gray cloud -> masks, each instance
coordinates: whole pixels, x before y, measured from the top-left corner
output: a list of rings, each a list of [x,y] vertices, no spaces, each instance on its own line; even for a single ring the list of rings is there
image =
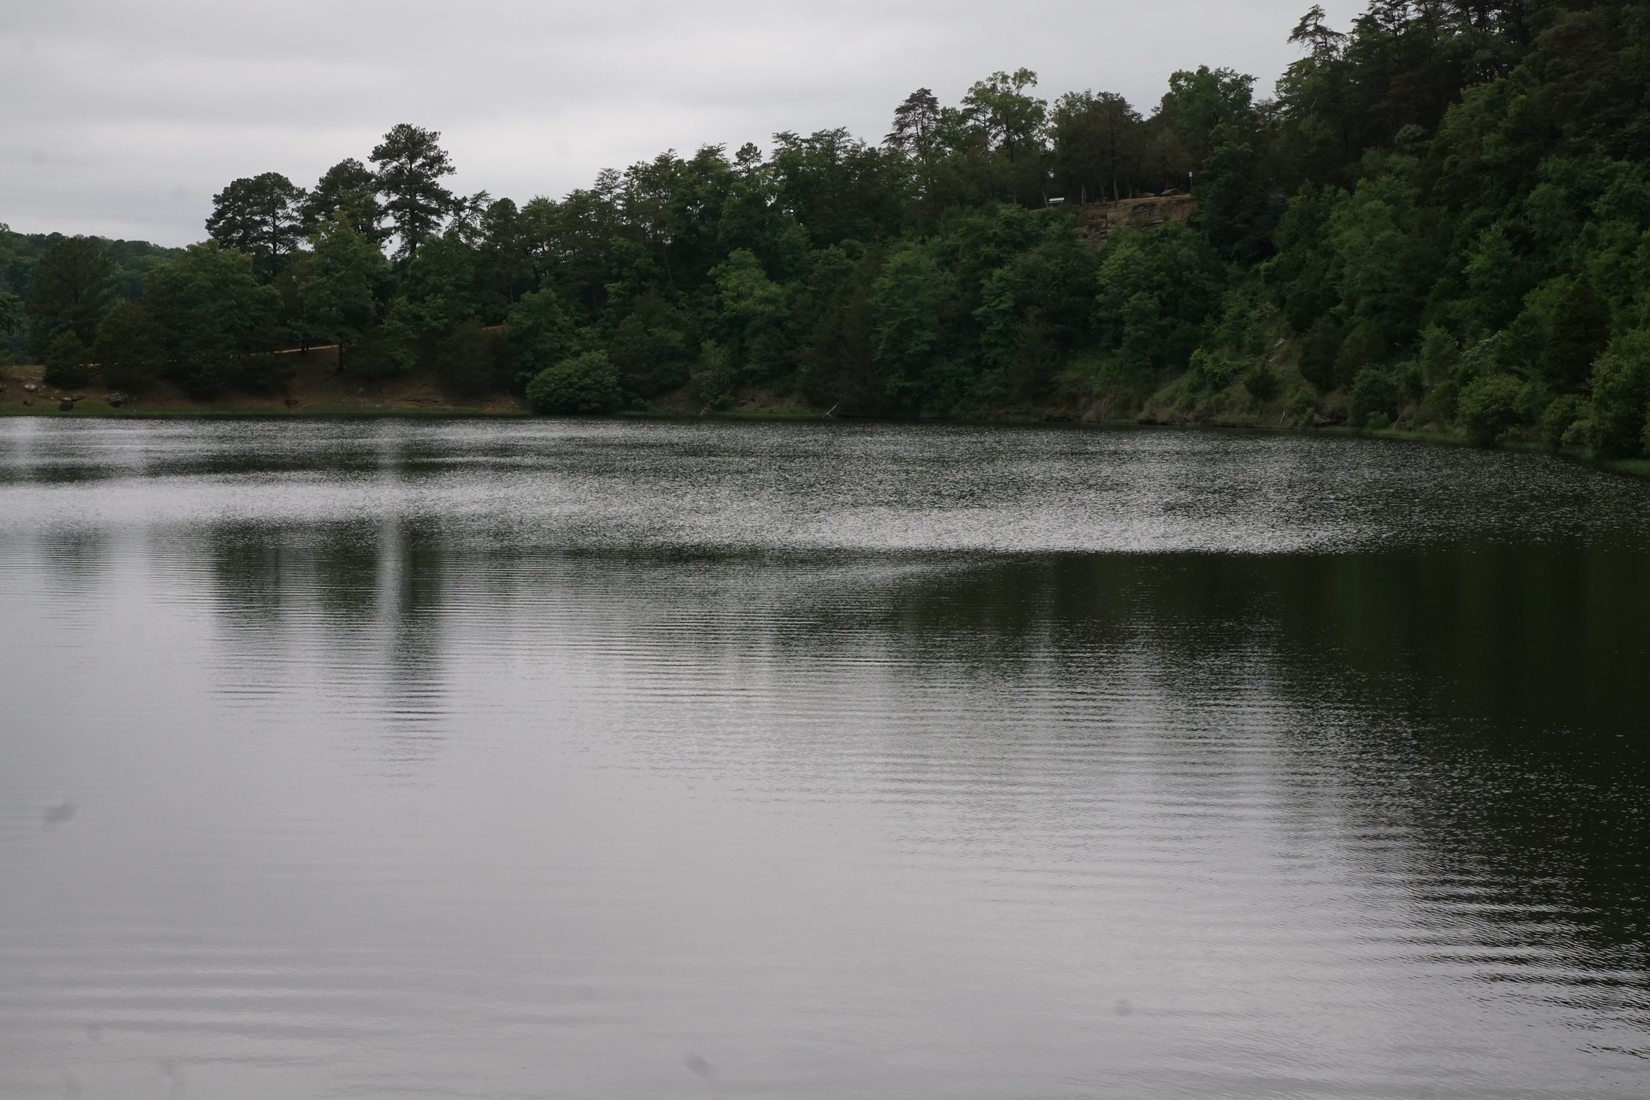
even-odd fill
[[[1263,90],[1297,54],[1285,38],[1308,0],[1181,0],[1177,4],[1058,0],[1027,6],[960,0],[843,0],[829,5],[729,0],[709,6],[621,0],[596,5],[512,0],[435,1],[286,0],[278,5],[227,0],[16,0],[0,17],[0,59],[7,71],[9,103],[0,119],[0,219],[20,231],[84,232],[178,244],[200,239],[212,194],[233,178],[274,169],[305,186],[346,155],[364,159],[383,131],[401,120],[439,129],[459,169],[453,187],[524,199],[587,185],[601,167],[621,167],[664,150],[765,140],[775,131],[846,127],[870,141],[881,137],[893,106],[916,86],[928,85],[947,103],[992,70],[1027,66],[1039,72],[1045,97],[1084,87],[1120,91],[1146,111],[1160,98],[1170,71],[1203,63],[1230,66],[1259,76]],[[1339,26],[1364,6],[1352,0],[1324,4]]]

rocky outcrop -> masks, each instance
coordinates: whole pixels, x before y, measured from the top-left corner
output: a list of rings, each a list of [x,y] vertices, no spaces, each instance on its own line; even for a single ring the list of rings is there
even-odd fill
[[[1171,222],[1185,223],[1196,208],[1196,201],[1190,195],[1177,194],[1124,199],[1117,202],[1091,203],[1081,208],[1080,232],[1084,239],[1097,248],[1103,248],[1113,234],[1125,229],[1154,229]]]

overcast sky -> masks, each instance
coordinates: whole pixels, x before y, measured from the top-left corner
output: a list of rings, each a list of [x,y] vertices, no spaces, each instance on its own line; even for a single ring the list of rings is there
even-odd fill
[[[1160,99],[1169,72],[1207,62],[1255,74],[1263,92],[1297,53],[1286,36],[1311,0],[1051,0],[1037,5],[959,0],[687,1],[625,0],[577,4],[546,0],[0,0],[0,42],[5,104],[0,110],[0,219],[17,231],[87,233],[179,244],[201,239],[212,194],[234,178],[274,170],[307,187],[331,164],[350,155],[364,160],[385,130],[401,120],[441,131],[458,170],[451,187],[523,200],[587,185],[601,167],[622,167],[672,147],[685,154],[704,144],[762,143],[776,130],[809,131],[844,126],[867,140],[880,140],[894,106],[919,85],[954,105],[970,83],[998,69],[1033,68],[1046,99],[1082,87],[1122,92],[1145,112]],[[1344,28],[1362,0],[1324,0],[1333,24]]]

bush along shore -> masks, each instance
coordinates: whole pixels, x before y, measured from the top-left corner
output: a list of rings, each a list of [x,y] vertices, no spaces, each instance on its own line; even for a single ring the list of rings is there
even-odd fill
[[[887,136],[870,142],[840,130],[775,134],[767,144],[660,154],[556,199],[453,195],[443,184],[454,169],[437,133],[402,123],[361,159],[343,158],[307,190],[276,171],[228,182],[205,212],[206,242],[186,248],[0,231],[0,346],[16,365],[5,368],[0,411],[130,415],[161,411],[758,414],[1177,423],[1352,430],[1554,450],[1615,463],[1645,462],[1650,426],[1650,83],[1643,81],[1650,4],[1564,0],[1425,4],[1377,0],[1347,26],[1332,26],[1317,6],[1280,31],[1300,52],[1266,100],[1243,73],[1205,67],[1177,72],[1150,110],[1101,89],[1044,96],[1031,70],[990,73],[948,104],[924,87],[894,105]]]

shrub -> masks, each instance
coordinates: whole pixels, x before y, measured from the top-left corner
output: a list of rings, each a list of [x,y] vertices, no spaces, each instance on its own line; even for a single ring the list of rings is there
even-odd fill
[[[1577,395],[1567,394],[1554,399],[1548,406],[1541,418],[1542,435],[1548,446],[1556,450],[1564,446],[1566,437],[1576,423],[1581,420],[1586,410],[1586,405],[1583,399]]]
[[[1202,392],[1210,392],[1224,389],[1232,380],[1234,369],[1232,362],[1225,353],[1213,351],[1200,347],[1191,354],[1187,375],[1188,383],[1192,389]]]
[[[1244,375],[1243,382],[1245,388],[1254,400],[1261,403],[1269,402],[1278,395],[1279,383],[1277,376],[1267,365],[1260,364],[1255,366]]]
[[[385,324],[373,326],[363,331],[356,341],[340,348],[339,371],[362,382],[376,383],[404,375],[412,369],[416,358],[406,333],[397,326]]]
[[[717,409],[725,409],[731,405],[734,380],[734,374],[731,358],[724,346],[714,341],[706,341],[702,344],[700,355],[691,369],[690,378],[693,393],[708,406]]]
[[[1566,449],[1581,450],[1590,446],[1594,428],[1592,422],[1584,415],[1569,426],[1564,432],[1561,438],[1561,446]]]
[[[1335,388],[1335,360],[1345,335],[1345,329],[1334,315],[1324,314],[1312,325],[1301,345],[1300,358],[1300,370],[1303,376],[1321,391],[1327,391]]]
[[[1466,386],[1461,392],[1458,409],[1459,419],[1473,445],[1483,447],[1492,447],[1501,435],[1520,420],[1519,407],[1523,386],[1517,379],[1507,375],[1495,375],[1476,379]]]
[[[527,385],[526,394],[529,404],[536,412],[548,414],[597,414],[613,412],[621,406],[622,396],[618,373],[604,351],[589,351],[577,356],[567,358],[539,372]]]
[[[434,359],[435,373],[443,389],[450,394],[459,397],[477,397],[497,388],[499,377],[497,346],[498,342],[494,335],[474,321],[459,323],[453,331],[437,344]]]
[[[1379,415],[1385,419],[1388,425],[1397,417],[1402,396],[1401,388],[1398,382],[1388,371],[1367,367],[1358,373],[1350,394],[1350,418],[1354,427],[1364,427],[1373,416]]]
[[[1393,344],[1388,334],[1381,326],[1369,321],[1359,321],[1352,326],[1335,355],[1333,371],[1335,383],[1340,386],[1355,386],[1362,375],[1388,359]]]
[[[1600,457],[1611,458],[1631,457],[1639,452],[1644,443],[1643,432],[1647,410],[1650,406],[1650,330],[1640,329],[1615,338],[1595,363],[1589,418],[1592,424],[1590,446]]]
[[[1292,390],[1285,402],[1285,411],[1289,418],[1295,425],[1304,427],[1310,425],[1317,410],[1317,398],[1310,386],[1300,385]]]
[[[54,338],[49,345],[45,360],[44,380],[53,386],[69,387],[83,385],[88,379],[88,351],[78,335],[71,331],[65,331]]]
[[[93,350],[105,384],[118,389],[139,390],[160,376],[166,366],[165,333],[145,307],[136,302],[124,301],[115,306],[100,325]]]

